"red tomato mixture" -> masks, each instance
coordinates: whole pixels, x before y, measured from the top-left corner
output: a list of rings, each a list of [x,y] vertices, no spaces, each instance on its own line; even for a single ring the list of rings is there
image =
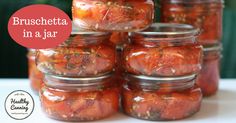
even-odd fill
[[[126,43],[128,43],[128,32],[113,32],[110,38],[110,41],[116,45],[121,46],[122,46]]]
[[[103,75],[107,73],[112,72],[115,67],[116,57],[116,55],[115,46],[111,44],[108,40],[109,39],[110,35],[105,37],[109,38],[107,39],[100,39],[97,37],[84,37],[80,35],[73,35],[71,38],[62,45],[58,47],[51,49],[39,50],[37,56],[37,67],[44,73],[56,75],[61,76],[73,77],[92,76],[96,76]]]
[[[213,1],[207,0],[200,2],[199,0],[195,0],[189,1],[179,0],[177,3],[176,0],[161,0],[161,16],[162,22],[179,23],[190,24],[201,29],[201,33],[198,40],[201,44],[213,44],[217,43],[221,41],[222,35],[222,21],[223,5],[222,0],[215,0]]]
[[[32,89],[37,93],[38,93],[40,89],[43,82],[43,74],[37,69],[35,61],[35,51],[29,51],[28,56],[27,54],[28,60],[28,71],[30,83]]]
[[[154,2],[151,0],[73,0],[72,11],[73,20],[80,28],[92,30],[107,31],[123,31],[121,32],[135,31],[143,29],[148,27],[153,22],[154,16]]]
[[[167,89],[161,89],[169,86],[173,83],[168,83],[168,84],[160,86],[155,89],[151,89],[149,88],[154,88],[156,86],[146,87],[147,88],[140,87],[136,87],[128,84],[124,86],[122,93],[122,104],[124,112],[128,115],[141,119],[157,121],[160,120],[176,120],[185,118],[190,116],[194,114],[200,110],[202,95],[200,88],[196,87],[191,87],[186,89],[172,90],[171,88]]]
[[[203,66],[201,71],[196,81],[197,84],[201,89],[204,96],[209,96],[214,95],[217,91],[219,86],[220,72],[220,60],[221,55],[220,51],[216,51],[218,50],[214,51],[208,51],[205,53],[204,54]]]
[[[126,47],[125,46],[124,55],[124,66],[127,72],[138,75],[157,76],[181,76],[194,74],[199,72],[201,68],[202,51],[202,47],[198,45],[192,45],[194,44],[182,46],[169,46],[149,47],[145,47],[141,45],[137,44],[131,44]]]
[[[103,80],[108,82],[101,82],[104,83],[99,85],[93,86],[87,86],[79,87],[77,88],[72,86],[70,87],[59,89],[61,88],[55,87],[50,87],[45,84],[42,88],[40,94],[40,96],[42,107],[46,114],[50,117],[54,119],[66,121],[90,121],[97,120],[108,117],[114,114],[118,111],[119,103],[119,90],[115,85],[112,80],[108,79],[110,80]]]

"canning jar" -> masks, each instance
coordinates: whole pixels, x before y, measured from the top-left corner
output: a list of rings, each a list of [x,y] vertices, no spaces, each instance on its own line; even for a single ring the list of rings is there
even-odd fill
[[[43,74],[37,69],[35,61],[35,55],[36,51],[33,49],[29,49],[27,56],[28,60],[28,75],[30,82],[31,87],[34,92],[38,93],[39,89],[40,89],[43,82]]]
[[[102,119],[110,116],[114,114],[118,111],[119,103],[119,90],[116,85],[116,81],[115,81],[113,76],[107,75],[98,77],[88,78],[69,78],[54,76],[45,75],[44,83],[45,83],[40,92],[40,97],[42,108],[46,114],[50,117],[54,119],[65,121],[90,121]]]
[[[134,31],[140,30],[148,27],[153,22],[154,16],[154,4],[153,0],[73,0],[72,7],[72,12],[73,20],[75,23],[77,25],[81,28],[89,30],[102,31],[119,31],[123,32]]]
[[[207,46],[209,47],[204,47],[204,55],[202,69],[198,77],[197,78],[196,82],[198,86],[202,89],[202,92],[204,96],[209,96],[214,95],[217,91],[219,86],[220,72],[220,66],[221,52],[222,46],[218,44],[219,45]]]
[[[173,78],[159,78],[143,76],[139,76],[129,75],[126,79],[127,83],[124,85],[122,93],[122,104],[124,112],[128,115],[134,117],[141,119],[157,121],[166,120],[176,120],[185,118],[190,116],[194,114],[199,111],[201,106],[202,96],[201,89],[194,84],[195,82],[194,80],[196,76],[194,75],[185,76]]]
[[[124,49],[123,56],[124,66],[127,72],[138,75],[155,76],[163,77],[172,76],[170,77],[177,76],[181,76],[195,74],[199,72],[201,68],[202,58],[202,46],[196,43],[195,40],[197,36],[198,30],[193,27],[189,25],[179,24],[166,24],[156,23],[149,28],[141,32],[134,32],[130,33],[130,37],[131,43],[127,45]]]
[[[223,4],[223,0],[172,0],[161,0],[161,18],[162,22],[175,23],[179,23],[190,24],[201,29],[201,33],[198,40],[201,44],[215,44],[220,42],[222,37],[222,24]]]
[[[45,49],[39,50],[37,54],[37,66],[43,73],[60,76],[71,77],[77,77],[100,76],[112,72],[115,66],[116,58],[116,53],[115,46],[109,41],[110,33],[104,32],[73,32],[69,38],[69,39],[59,46],[55,48]]]

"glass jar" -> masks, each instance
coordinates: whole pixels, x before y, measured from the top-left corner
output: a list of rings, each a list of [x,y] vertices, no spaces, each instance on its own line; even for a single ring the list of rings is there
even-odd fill
[[[124,32],[141,30],[142,29],[147,28],[153,22],[154,16],[154,4],[153,0],[119,0],[73,0],[72,7],[72,12],[73,20],[75,23],[77,25],[81,28],[89,30],[102,31],[120,31]]]
[[[166,24],[156,23],[146,30],[139,32],[131,32],[130,37],[131,43],[127,45],[124,49],[123,56],[124,66],[127,72],[133,74],[140,75],[165,77],[169,76],[173,77],[174,76],[183,76],[188,75],[195,74],[199,72],[201,68],[202,58],[202,46],[196,43],[195,40],[197,36],[198,30],[189,25],[179,24]]]
[[[96,76],[100,76],[112,72],[115,67],[116,57],[116,53],[115,46],[109,41],[110,33],[104,32],[73,32],[68,40],[59,46],[55,48],[39,50],[37,54],[37,66],[39,70],[46,74],[69,77],[81,77]]]
[[[128,75],[126,78],[127,83],[124,85],[122,93],[122,104],[124,112],[128,115],[136,118],[155,121],[170,120],[176,120],[185,118],[190,116],[194,114],[199,111],[201,106],[202,96],[201,89],[194,84],[195,75],[186,76],[173,78],[157,78],[153,77],[141,76]]]
[[[222,46],[218,44],[219,45],[207,46],[209,47],[204,47],[204,54],[202,70],[201,71],[197,78],[196,82],[198,86],[202,89],[202,92],[204,96],[209,96],[214,95],[217,91],[219,86],[220,74],[220,66],[221,52]]]
[[[201,44],[215,44],[220,42],[222,38],[222,19],[224,3],[223,0],[171,0],[161,0],[161,20],[162,22],[175,23],[179,23],[190,24],[201,29],[201,33],[198,40]]]
[[[108,75],[92,78],[69,78],[52,76],[46,75],[44,81],[45,83],[40,92],[40,97],[42,108],[46,114],[50,117],[54,119],[65,121],[90,121],[102,119],[110,116],[114,114],[118,111],[119,103],[119,90],[116,85],[116,81],[115,81],[113,76]]]
[[[27,56],[28,60],[28,78],[29,76],[30,83],[32,90],[38,94],[39,90],[40,89],[43,82],[43,74],[37,69],[35,61],[35,52],[37,52],[33,49],[29,49],[28,52]]]

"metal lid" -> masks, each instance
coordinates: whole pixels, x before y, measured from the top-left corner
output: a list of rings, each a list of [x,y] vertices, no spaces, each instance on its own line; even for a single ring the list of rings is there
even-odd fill
[[[167,82],[171,81],[175,81],[186,80],[190,80],[195,79],[197,75],[195,74],[185,76],[173,77],[155,77],[147,76],[139,75],[127,74],[127,77],[130,77],[138,79],[156,81],[164,81],[162,82],[169,81]]]
[[[171,91],[178,90],[182,90],[193,87],[195,83],[196,75],[196,74],[191,75],[178,77],[154,77],[144,76],[128,75],[126,78],[127,84],[123,86],[127,86],[139,88],[143,90],[144,91],[158,90]]]
[[[75,25],[73,21],[72,23],[72,30],[71,35],[80,34],[78,35],[91,36],[100,36],[112,34],[109,32],[93,32],[85,30],[84,30],[81,28]]]
[[[148,28],[140,32],[133,32],[132,31],[131,36],[135,34],[149,35],[153,35],[166,36],[164,35],[174,36],[183,35],[194,36],[198,34],[200,30],[199,29],[194,27],[190,25],[184,24],[179,24],[163,23],[155,23],[153,24]],[[166,38],[168,38],[167,36]]]
[[[100,85],[105,82],[102,80],[112,77],[112,73],[110,73],[103,76],[91,77],[72,78],[65,77],[50,75],[45,75],[44,80],[44,81],[47,86],[58,87],[82,87],[93,86]]]
[[[218,51],[222,51],[223,49],[223,48],[222,44],[215,44],[211,45],[204,45],[203,47],[203,51],[206,52]]]

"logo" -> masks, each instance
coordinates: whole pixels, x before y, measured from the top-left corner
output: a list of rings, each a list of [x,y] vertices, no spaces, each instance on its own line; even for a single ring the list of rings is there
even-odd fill
[[[21,120],[25,119],[31,115],[34,109],[34,101],[32,97],[28,92],[22,90],[18,90],[10,93],[7,97],[5,101],[5,109],[8,115],[12,118],[17,120]]]

